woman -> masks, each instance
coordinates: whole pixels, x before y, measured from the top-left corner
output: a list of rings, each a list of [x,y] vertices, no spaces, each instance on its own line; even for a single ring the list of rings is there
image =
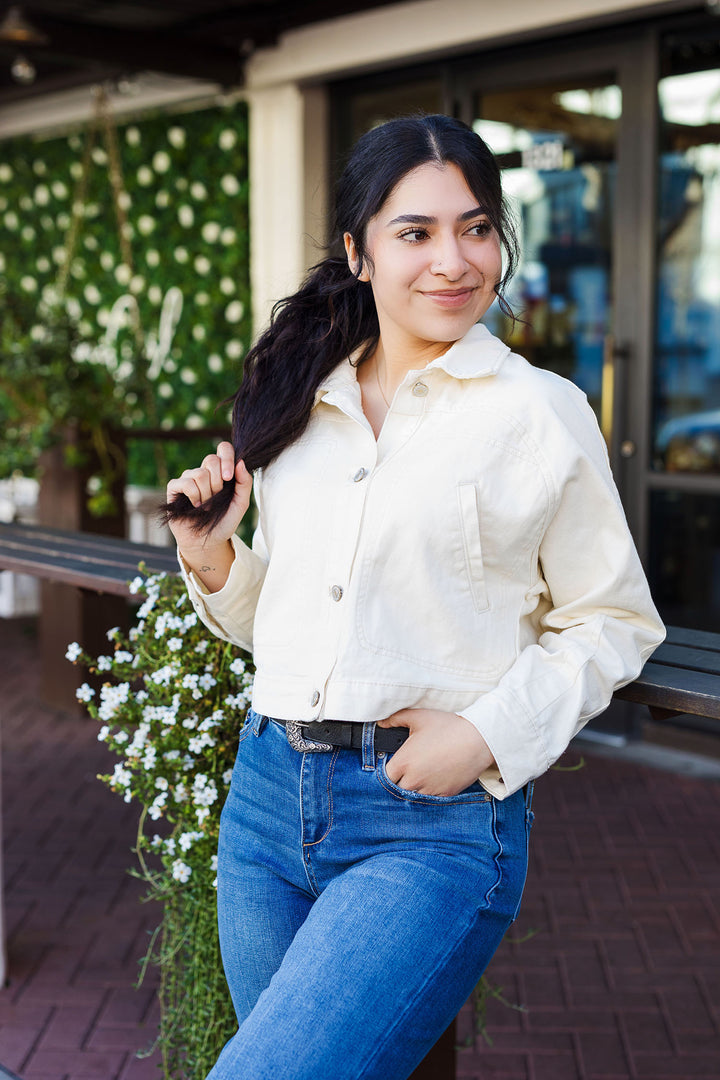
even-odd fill
[[[616,687],[633,679],[663,635],[609,470],[606,450],[585,397],[574,385],[515,356],[479,322],[514,270],[516,251],[494,158],[477,134],[446,116],[392,120],[361,138],[338,185],[337,230],[346,254],[320,263],[297,294],[284,301],[250,355],[235,402],[233,439],[168,485],[168,508],[192,602],[211,631],[254,652],[257,674],[221,827],[217,892],[223,959],[240,1026],[210,1074],[212,1079],[397,1080],[407,1077],[463,1004],[518,911],[526,872],[532,782],[555,761],[584,722],[604,709]],[[234,535],[249,503],[253,474],[259,514],[252,552]]]

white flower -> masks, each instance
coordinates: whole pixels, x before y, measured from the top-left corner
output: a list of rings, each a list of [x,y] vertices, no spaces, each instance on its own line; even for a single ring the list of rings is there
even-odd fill
[[[206,328],[201,324],[197,324],[192,327],[192,336],[195,341],[201,342],[205,340],[207,333]]]
[[[145,278],[141,275],[137,274],[133,275],[129,283],[129,290],[134,295],[141,293],[145,286]]]
[[[99,671],[106,671],[111,670],[113,661],[111,657],[106,655],[102,655],[97,658],[97,667]]]
[[[236,286],[234,281],[230,276],[225,276],[220,280],[219,287],[221,292],[225,295],[232,295],[236,290]]]
[[[172,680],[177,674],[177,667],[173,664],[169,664],[150,674],[149,678],[153,682],[158,685],[168,686]]]
[[[58,199],[63,199],[68,197],[69,192],[67,187],[61,180],[56,180],[51,185],[52,194]]]
[[[168,130],[168,140],[172,146],[179,149],[185,147],[186,135],[185,129],[178,126],[174,126]]]
[[[229,246],[235,242],[237,238],[237,234],[235,228],[227,227],[222,230],[220,236],[220,240],[223,245]]]
[[[212,354],[208,356],[207,363],[208,369],[215,373],[220,373],[223,369],[223,359],[217,354]]]
[[[206,306],[210,301],[210,295],[205,291],[200,291],[195,294],[194,299],[195,303],[199,306]]]
[[[163,295],[161,287],[157,285],[153,285],[148,288],[147,296],[151,303],[158,305],[162,302]]]
[[[182,803],[187,801],[187,789],[183,783],[179,783],[175,784],[174,799],[175,803]]]
[[[38,184],[34,191],[34,200],[37,206],[47,206],[50,200],[50,190],[46,184]]]
[[[166,791],[169,785],[167,779],[164,777],[158,777],[155,782],[155,787],[162,791]]]
[[[192,870],[189,866],[177,858],[172,865],[172,875],[174,879],[181,883],[186,883],[191,876]]]
[[[181,835],[178,839],[178,845],[183,853],[187,852],[195,841],[203,839],[203,833],[196,831],[194,832],[187,832]]]
[[[71,163],[69,171],[71,176],[74,180],[78,180],[82,175],[82,164],[76,161]]]
[[[170,195],[166,190],[162,189],[157,192],[155,199],[156,206],[159,208],[165,208],[169,206],[170,202]]]
[[[206,222],[201,229],[201,235],[204,240],[209,243],[214,243],[219,239],[221,231],[220,225],[216,222]]]
[[[86,683],[83,683],[76,691],[76,697],[78,701],[88,703],[95,695],[95,690]]]
[[[126,788],[130,785],[132,778],[130,771],[122,766],[120,763],[116,763],[111,779],[111,784],[117,786]]]
[[[220,185],[224,193],[229,196],[233,196],[237,195],[240,189],[240,185],[236,177],[231,174],[225,174],[220,181]]]
[[[202,182],[193,182],[190,187],[189,190],[191,197],[199,201],[203,200],[207,198],[207,190]]]
[[[29,275],[21,277],[20,284],[22,289],[27,292],[33,292],[37,290],[37,280]]]
[[[73,642],[68,645],[65,657],[68,661],[75,662],[82,654],[82,648],[77,642]]]
[[[85,247],[89,250],[94,251],[98,249],[99,243],[98,238],[91,234],[87,236],[83,239],[83,243]]]
[[[103,165],[106,164],[108,159],[106,151],[101,147],[96,146],[92,149],[91,156],[94,162],[99,165]]]
[[[157,749],[153,746],[148,746],[146,749],[142,759],[142,764],[146,771],[150,771],[155,767],[157,759]],[[163,802],[166,801],[166,794],[163,797]]]
[[[166,399],[172,397],[174,392],[171,384],[167,382],[164,382],[158,385],[158,392],[159,396]]]
[[[152,166],[157,173],[165,173],[169,170],[171,163],[170,156],[164,151],[157,151],[153,157],[152,162]]]
[[[21,233],[21,237],[24,241],[29,242],[35,239],[36,234],[34,229],[31,225],[27,225],[22,228]]]
[[[175,637],[167,640],[167,647],[169,651],[176,652],[182,649],[183,645],[183,638]]]
[[[204,427],[204,423],[203,417],[196,413],[189,414],[185,421],[185,429],[198,430]]]
[[[160,253],[155,249],[150,249],[145,253],[145,258],[148,265],[149,266],[154,268],[158,266],[160,262]],[[159,287],[155,287],[159,290]],[[160,293],[161,297],[162,293]]]
[[[124,650],[117,650],[114,658],[117,663],[132,663],[134,659],[133,654],[128,651]]]
[[[180,246],[175,248],[174,253],[174,257],[177,262],[183,264],[188,262],[189,258],[189,254],[186,248]]]
[[[137,224],[139,233],[144,236],[148,236],[155,229],[156,223],[155,219],[151,216],[147,214],[139,216]]]
[[[151,185],[154,179],[154,175],[151,169],[148,166],[144,165],[137,169],[137,175],[136,173],[138,184],[141,186],[146,187]]]
[[[183,227],[188,228],[192,227],[194,223],[194,213],[192,207],[186,204],[182,204],[178,209],[177,215],[179,222]]]
[[[224,784],[229,785],[232,779],[232,775],[233,771],[232,769],[227,769],[222,775],[222,780]]]
[[[244,351],[244,347],[242,342],[236,339],[232,339],[227,342],[225,351],[227,356],[231,359],[240,359],[243,355]]]
[[[202,639],[195,647],[195,651],[201,655],[205,653],[209,647],[210,643],[208,639]]]
[[[10,181],[13,177],[13,171],[10,165],[4,163],[0,165],[0,182],[6,182]]]
[[[109,641],[112,641],[116,639],[120,632],[119,625],[111,628],[106,632],[106,636]]]
[[[99,730],[97,737],[98,741],[105,741],[110,733],[110,729],[108,725],[103,725]]]
[[[198,274],[202,274],[204,275],[210,272],[211,268],[211,263],[206,257],[201,255],[196,257],[193,264],[195,269]]]
[[[229,670],[234,674],[238,676],[245,674],[245,664],[241,657],[235,657],[229,666]]]
[[[126,128],[125,137],[128,145],[135,146],[139,145],[141,138],[140,130],[134,126]]]
[[[129,284],[132,277],[132,272],[129,266],[124,263],[120,263],[115,269],[114,275],[118,283],[123,286],[127,286]]]
[[[233,323],[237,323],[241,321],[244,313],[244,307],[241,301],[237,300],[233,300],[225,309],[225,317],[228,322]]]
[[[180,377],[183,383],[187,385],[194,385],[197,381],[197,374],[190,368],[183,368],[180,373]]]
[[[107,271],[111,270],[115,264],[113,255],[109,252],[106,251],[101,253],[99,260],[102,268]]]
[[[98,715],[101,720],[111,720],[121,705],[125,704],[128,700],[130,689],[130,684],[126,682],[114,686],[106,684],[101,687],[100,694],[100,705],[98,709]]]
[[[204,690],[209,690],[217,684],[216,678],[210,672],[206,672],[198,678],[198,685]]]
[[[87,284],[83,290],[83,294],[88,303],[97,304],[101,301],[101,295],[96,286],[92,284]]]
[[[174,854],[176,850],[176,841],[174,837],[170,837],[165,840],[163,845],[166,853],[170,854]]]
[[[114,736],[116,743],[123,744],[127,742],[129,738],[128,733],[124,731],[120,731]]]
[[[142,588],[144,584],[144,579],[142,576],[138,575],[131,581],[128,587],[128,591],[133,595],[137,594]]]
[[[220,134],[218,140],[218,144],[222,150],[228,151],[234,147],[237,141],[237,135],[234,130],[225,128]]]

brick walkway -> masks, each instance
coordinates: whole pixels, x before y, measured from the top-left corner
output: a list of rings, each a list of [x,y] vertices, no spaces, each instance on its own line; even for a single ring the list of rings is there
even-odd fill
[[[492,1002],[488,1014],[493,1046],[474,1036],[471,1013],[467,1006],[460,1019],[461,1035],[472,1043],[458,1052],[458,1076],[465,1080],[717,1080],[720,1076],[720,784],[593,756],[581,772],[553,772],[538,785],[529,882],[523,912],[511,938],[534,934],[521,944],[505,941],[489,972],[507,998],[526,1007],[522,1013]],[[10,972],[9,986],[0,991],[0,1063],[26,1080],[158,1080],[157,1056],[138,1061],[135,1051],[152,1043],[157,1021],[153,975],[139,992],[132,988],[156,913],[138,902],[142,887],[124,872],[131,865],[136,813],[94,779],[109,763],[92,722],[67,719],[38,705],[35,695],[35,651],[29,623],[0,620],[3,672],[0,678],[0,727],[3,744],[3,821],[5,840],[5,896]]]

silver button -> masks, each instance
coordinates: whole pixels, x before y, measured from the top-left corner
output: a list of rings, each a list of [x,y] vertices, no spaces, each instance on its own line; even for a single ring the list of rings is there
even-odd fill
[[[358,482],[363,480],[367,475],[367,469],[363,468],[360,468],[353,477],[354,482]]]
[[[428,391],[428,387],[425,383],[421,382],[417,382],[412,388],[412,393],[414,396],[423,397],[427,395]]]
[[[320,699],[320,693],[316,690],[313,694],[311,698],[311,706],[315,706],[319,703]]]
[[[338,585],[334,585],[331,590],[331,595],[334,601],[341,601],[343,594],[343,589]]]

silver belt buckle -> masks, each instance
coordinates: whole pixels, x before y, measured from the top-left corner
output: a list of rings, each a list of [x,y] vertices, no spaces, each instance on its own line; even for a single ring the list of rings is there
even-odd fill
[[[301,732],[302,725],[300,721],[287,721],[285,725],[286,735],[288,741],[292,748],[299,752],[326,752],[331,751],[335,748],[330,744],[319,742],[313,742],[306,740]]]

